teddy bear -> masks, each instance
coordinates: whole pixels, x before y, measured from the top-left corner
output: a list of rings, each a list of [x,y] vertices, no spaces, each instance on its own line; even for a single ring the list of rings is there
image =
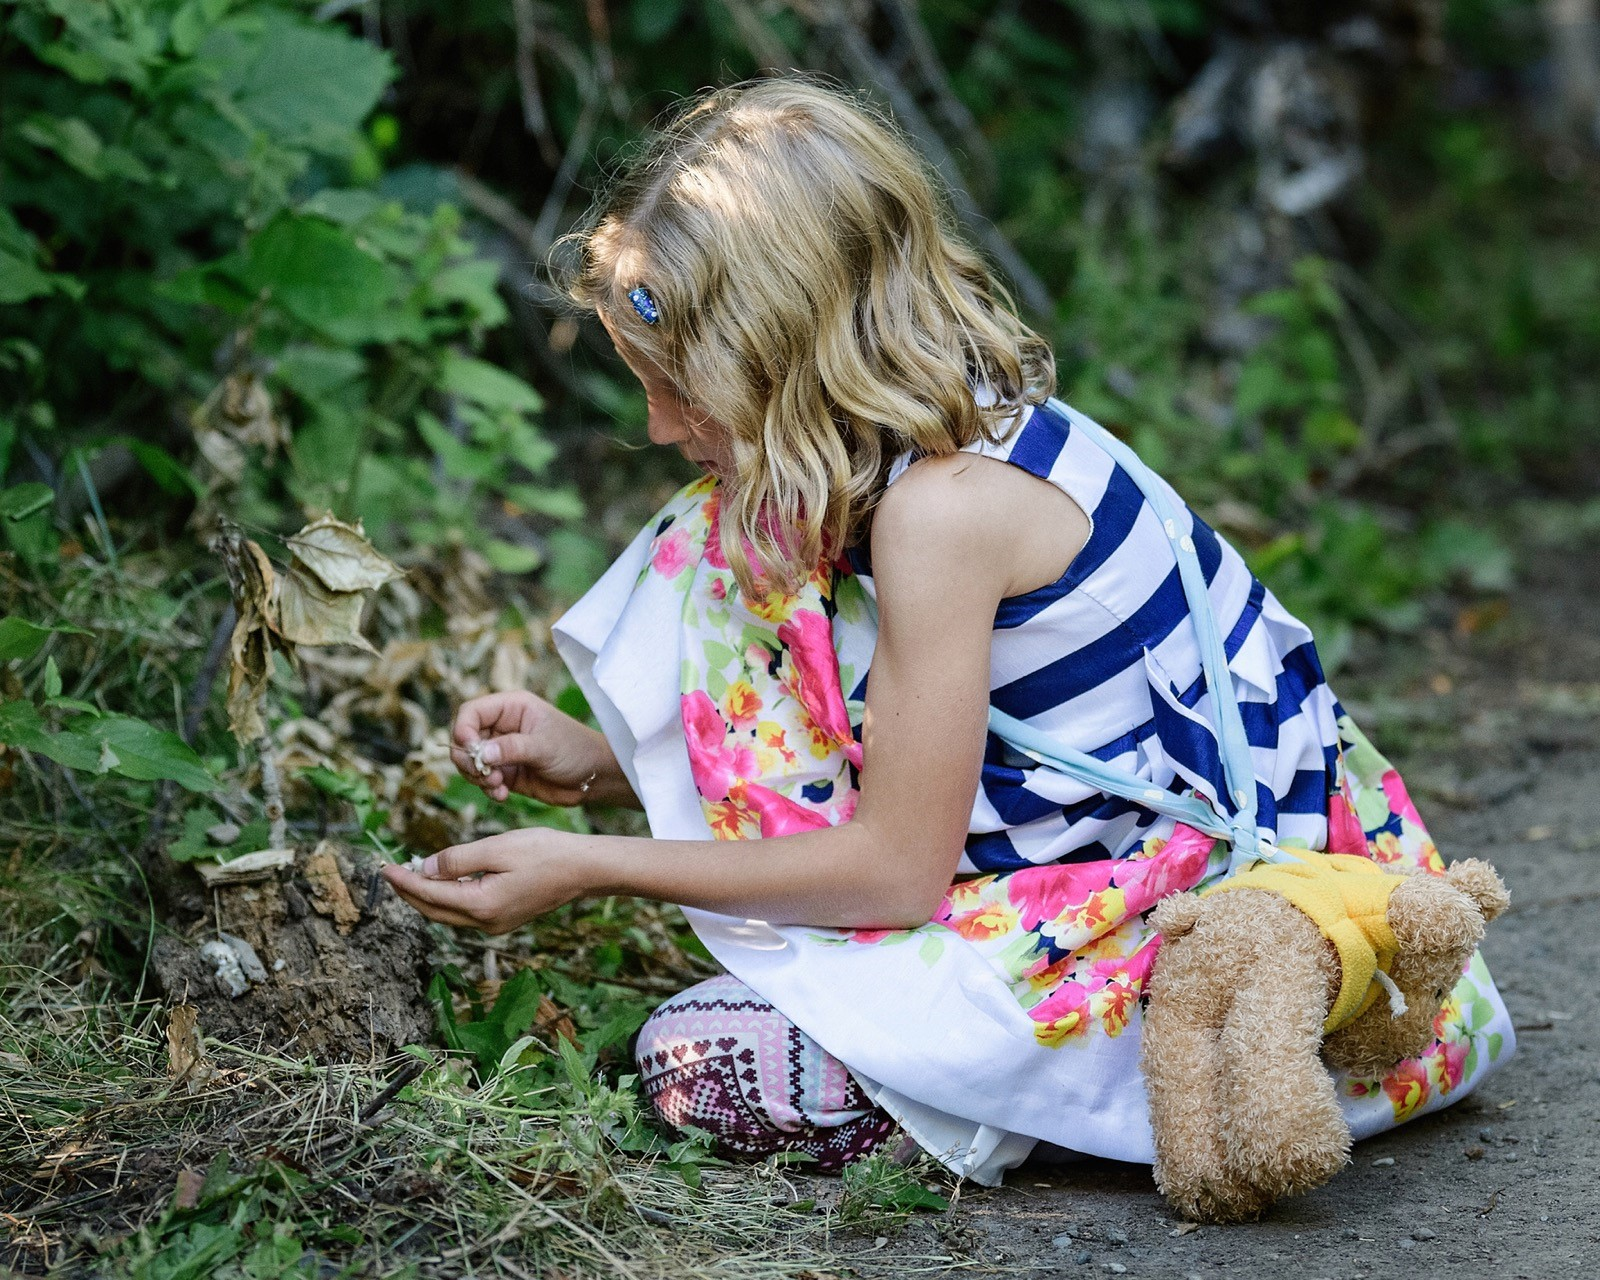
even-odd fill
[[[1293,852],[1292,861],[1259,864],[1198,894],[1178,893],[1159,902],[1151,919],[1162,940],[1149,985],[1140,1049],[1155,1142],[1154,1178],[1174,1209],[1195,1221],[1228,1222],[1256,1218],[1279,1197],[1310,1191],[1348,1163],[1351,1140],[1327,1065],[1370,1078],[1425,1050],[1432,1040],[1434,1019],[1484,934],[1484,928],[1510,901],[1494,868],[1477,858],[1455,862],[1444,874],[1387,868],[1361,855]]]

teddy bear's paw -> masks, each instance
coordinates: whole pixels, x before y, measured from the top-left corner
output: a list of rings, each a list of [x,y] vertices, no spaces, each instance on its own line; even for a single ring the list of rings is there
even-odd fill
[[[1158,1188],[1174,1210],[1188,1220],[1204,1223],[1231,1223],[1256,1219],[1270,1205],[1273,1197],[1264,1195],[1247,1181],[1233,1174],[1219,1162],[1213,1162],[1205,1169],[1190,1165],[1174,1169],[1158,1160],[1155,1171]]]
[[[1252,1221],[1259,1218],[1273,1201],[1245,1183],[1225,1179],[1218,1182],[1187,1186],[1179,1192],[1163,1190],[1169,1205],[1184,1219],[1205,1224],[1225,1224]]]
[[[1351,1138],[1342,1116],[1334,1106],[1327,1115],[1319,1107],[1301,1116],[1297,1126],[1268,1135],[1257,1131],[1230,1146],[1227,1158],[1230,1175],[1251,1187],[1267,1204],[1282,1197],[1303,1194],[1327,1182],[1348,1163]]]

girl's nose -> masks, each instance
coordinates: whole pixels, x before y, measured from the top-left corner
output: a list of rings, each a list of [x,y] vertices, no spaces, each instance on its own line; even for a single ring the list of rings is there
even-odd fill
[[[653,402],[649,408],[647,419],[647,436],[654,444],[669,445],[685,443],[690,437],[682,414],[673,408]]]

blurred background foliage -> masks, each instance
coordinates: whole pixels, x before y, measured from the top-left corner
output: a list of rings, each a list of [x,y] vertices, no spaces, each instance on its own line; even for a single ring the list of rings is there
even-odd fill
[[[539,262],[650,118],[699,86],[795,65],[838,77],[890,107],[945,177],[962,219],[1058,349],[1063,395],[1126,436],[1247,551],[1272,585],[1317,625],[1336,664],[1352,624],[1411,629],[1430,590],[1503,588],[1510,569],[1493,517],[1515,494],[1575,491],[1596,467],[1600,338],[1593,118],[1595,35],[1518,0],[1316,5],[1121,0],[704,0],[241,3],[224,0],[5,0],[0,95],[0,459],[8,487],[48,485],[53,501],[2,521],[10,548],[29,573],[60,573],[61,558],[196,542],[221,512],[263,531],[287,532],[310,510],[358,518],[387,552],[466,550],[554,598],[572,598],[681,466],[642,452],[642,404],[592,324],[570,318],[540,282]]]
[[[112,1001],[144,995],[158,923],[198,937],[211,924],[176,862],[262,848],[261,796],[281,782],[295,841],[332,833],[400,859],[512,825],[590,821],[528,802],[492,806],[451,771],[444,737],[454,705],[489,688],[530,687],[584,713],[548,647],[546,626],[690,471],[674,451],[647,448],[643,399],[594,323],[571,313],[544,283],[540,264],[654,116],[699,87],[795,66],[834,77],[890,109],[945,180],[956,215],[1057,351],[1062,396],[1130,440],[1316,629],[1327,666],[1357,672],[1374,639],[1494,625],[1527,545],[1564,555],[1600,523],[1600,35],[1591,0],[523,0],[0,0],[0,745],[0,825],[13,849],[0,892],[0,964],[13,1017],[0,1052],[113,1080],[116,1056],[83,1057],[61,1027],[124,1045]],[[655,1000],[710,971],[676,912],[604,900],[559,911],[497,949],[435,929],[441,1042],[487,1062],[560,1014],[615,1075],[616,1045]],[[228,579],[210,541],[232,524],[282,562],[292,532],[329,509],[407,569],[365,612],[374,652],[305,650],[272,679],[267,760],[238,760],[215,687],[234,620]],[[183,1221],[164,1218],[139,1245],[160,1260]],[[674,1150],[666,1166],[690,1181],[695,1152]],[[590,1106],[581,1089],[550,1130]]]

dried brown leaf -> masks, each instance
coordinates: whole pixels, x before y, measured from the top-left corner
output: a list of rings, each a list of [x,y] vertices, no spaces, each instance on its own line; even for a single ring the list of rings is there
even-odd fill
[[[230,664],[227,707],[229,729],[240,743],[252,742],[264,735],[265,727],[261,715],[261,701],[272,672],[271,642],[258,613],[241,614],[233,631],[230,643]]]
[[[200,453],[212,467],[228,482],[237,483],[241,480],[247,463],[246,455],[238,443],[223,433],[209,428],[200,428],[195,431],[195,443]]]
[[[179,1171],[175,1183],[174,1208],[181,1210],[194,1209],[198,1203],[206,1180],[205,1173],[186,1167]]]
[[[361,591],[330,590],[296,560],[278,579],[276,629],[286,642],[299,645],[318,646],[345,644],[372,651],[373,647],[359,631],[365,596]]]
[[[169,1073],[177,1080],[187,1081],[191,1091],[199,1087],[210,1074],[211,1068],[203,1049],[196,1005],[180,1004],[170,1010],[167,1031]]]
[[[541,995],[539,1006],[535,1015],[534,1024],[537,1030],[544,1033],[549,1040],[562,1039],[567,1040],[576,1048],[582,1048],[576,1034],[575,1024],[569,1014],[548,995]]]
[[[352,899],[329,842],[324,841],[318,845],[308,857],[304,867],[304,874],[311,891],[311,904],[318,913],[332,917],[338,932],[346,936],[361,917],[361,912]]]
[[[263,445],[269,454],[286,442],[285,432],[274,413],[271,397],[262,381],[251,371],[240,371],[224,379],[220,387],[220,422],[213,418],[215,424],[231,430],[231,434],[243,444]]]
[[[352,592],[373,590],[392,580],[403,576],[403,571],[374,549],[359,523],[352,527],[328,514],[306,526],[287,540],[296,557],[331,592]]]

